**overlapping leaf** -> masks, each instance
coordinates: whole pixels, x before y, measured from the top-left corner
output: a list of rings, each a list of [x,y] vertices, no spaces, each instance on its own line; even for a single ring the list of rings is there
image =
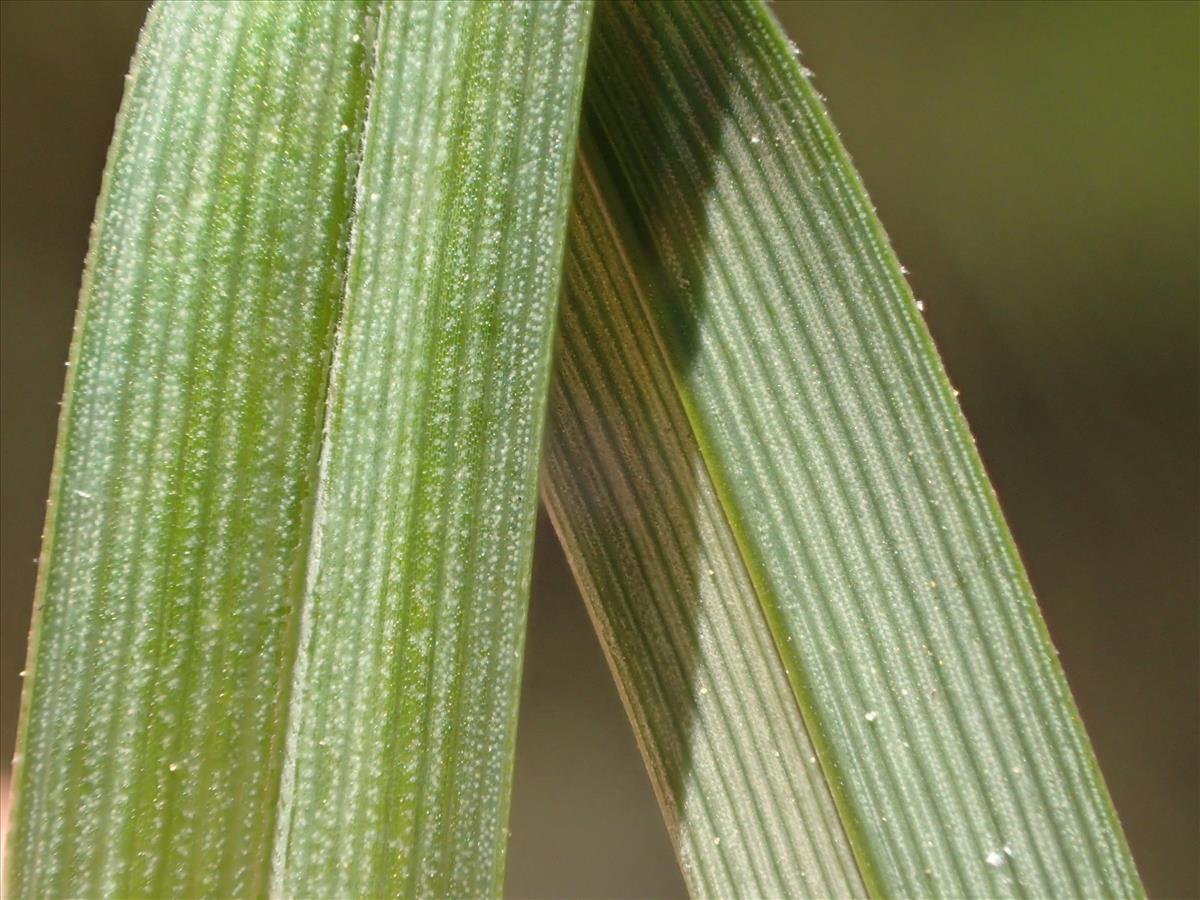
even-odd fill
[[[8,889],[15,895],[488,895],[500,889],[541,433],[561,259],[574,204],[544,492],[629,708],[693,892],[716,896],[1138,894],[1140,885],[1014,549],[910,293],[835,134],[765,6],[752,3],[603,3],[550,0],[512,3],[165,3],[150,13],[114,139],[81,299],[42,558],[17,772]],[[584,103],[579,186],[569,192],[588,43],[594,56]]]
[[[18,766],[9,884],[14,896],[487,894],[499,892],[536,497],[536,471],[591,5],[567,1],[511,4],[210,3],[157,5],[147,21],[114,140],[81,302],[44,547]]]
[[[583,179],[576,195],[545,494],[625,696],[694,891],[716,895],[835,894],[862,890],[889,896],[1086,896],[1138,894],[1140,884],[1030,590],[961,415],[895,258],[818,100],[767,9],[758,3],[606,4],[598,17],[584,111]],[[832,817],[819,789],[807,795],[802,714],[839,815]],[[863,881],[836,868],[847,837]],[[795,690],[791,710],[774,689],[780,663]],[[797,809],[810,832],[806,840],[788,831]]]

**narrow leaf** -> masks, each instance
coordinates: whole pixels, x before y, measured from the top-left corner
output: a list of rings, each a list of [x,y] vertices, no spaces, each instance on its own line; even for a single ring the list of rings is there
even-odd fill
[[[844,896],[866,892],[757,598],[678,397],[669,361],[656,339],[637,270],[627,266],[620,227],[609,216],[605,190],[596,182],[593,154],[585,151],[573,201],[557,357],[551,392],[543,494],[615,673],[678,850],[688,887],[695,896]],[[593,51],[593,77],[615,62],[610,35],[599,29]]]
[[[810,896],[867,890],[887,896],[1085,896],[1141,894],[1141,886],[1021,565],[914,300],[844,151],[778,27],[761,3],[619,3],[600,7],[584,109],[583,161],[588,177],[576,197],[546,496],[614,666],[695,891],[754,895],[797,884]],[[801,805],[814,849],[780,850],[769,810],[805,763],[799,715],[807,726],[841,822],[835,822],[816,790]],[[849,840],[862,879],[809,881],[813,859],[840,859],[842,834]],[[785,703],[768,697],[776,665],[787,673],[797,705],[781,725]],[[764,649],[761,623],[745,601],[749,582],[776,641]],[[779,772],[759,776],[773,749],[788,755]]]
[[[244,895],[262,893],[279,776],[278,695],[289,656],[288,621],[300,590],[332,327],[340,293],[361,109],[365,106],[364,13],[361,4],[180,3],[156,5],[145,25],[116,127],[84,278],[48,511],[15,770],[15,801],[6,890],[13,896]]]
[[[386,4],[382,9],[344,311],[335,352],[315,524],[293,691],[272,894],[315,896],[485,896],[500,891],[537,492],[538,459],[591,8],[586,2]]]

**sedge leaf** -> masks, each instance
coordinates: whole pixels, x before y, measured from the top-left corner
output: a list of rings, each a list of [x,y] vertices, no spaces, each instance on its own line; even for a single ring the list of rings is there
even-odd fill
[[[760,3],[626,3],[604,4],[597,17],[581,137],[584,177],[576,194],[545,496],[628,705],[693,890],[702,894],[869,893],[890,896],[1088,896],[1141,894],[1141,885],[1027,581],[953,394],[892,251],[824,111],[770,12]],[[816,749],[837,817],[816,791],[800,800],[810,843],[790,838],[779,795],[788,788],[798,797],[805,762],[801,718]],[[862,879],[829,880],[846,839]],[[779,665],[795,691],[791,714],[770,691]]]

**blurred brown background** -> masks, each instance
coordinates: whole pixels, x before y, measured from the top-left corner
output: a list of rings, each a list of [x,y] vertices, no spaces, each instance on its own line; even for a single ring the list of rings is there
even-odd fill
[[[1019,543],[1150,893],[1160,897],[1200,896],[1200,618],[1200,6],[1193,3],[783,3],[775,7],[811,69],[913,281]],[[6,2],[0,4],[0,374],[4,437],[0,449],[0,650],[0,757],[7,774],[59,395],[88,228],[124,74],[145,7],[141,2]],[[539,537],[513,808],[508,892],[523,897],[680,896],[683,888],[624,714],[553,535],[543,522]]]

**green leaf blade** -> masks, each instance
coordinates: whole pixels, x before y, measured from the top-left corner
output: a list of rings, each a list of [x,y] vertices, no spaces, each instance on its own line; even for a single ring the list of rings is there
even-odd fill
[[[574,198],[542,490],[629,710],[691,892],[698,896],[862,896],[865,890],[742,559],[706,471],[682,407],[667,356],[655,338],[636,276],[627,266],[620,232],[604,204],[611,191],[596,182],[585,148]],[[593,74],[605,71],[609,48],[600,32],[593,48]]]
[[[604,194],[622,208],[623,256],[633,259],[646,318],[669,358],[677,396],[774,635],[864,878],[871,893],[950,896],[1139,895],[1140,883],[1012,543],[951,391],[887,241],[822,109],[777,27],[760,4],[607,5],[597,23],[597,56],[585,100],[585,156],[612,179]],[[599,565],[605,542],[572,539],[570,521],[562,530],[577,570]],[[615,258],[591,261],[593,281],[623,262]],[[674,523],[657,531],[694,528],[668,507]],[[622,457],[628,446],[611,440],[606,452]],[[636,654],[632,647],[610,647],[610,657]],[[625,691],[645,690],[626,674]],[[556,522],[583,512],[559,509]]]
[[[296,571],[308,530],[305,502],[315,471],[328,345],[340,291],[358,126],[364,94],[362,5],[305,6],[232,4],[160,4],[147,21],[114,137],[84,279],[42,556],[15,782],[14,826],[7,878],[15,896],[257,893],[263,886],[259,855],[272,829],[279,754],[274,737]]]
[[[500,891],[536,499],[536,478],[579,103],[591,10],[586,2],[500,4],[396,4],[383,7],[346,299],[334,361],[316,526],[295,679],[272,891],[279,894],[483,896]]]

